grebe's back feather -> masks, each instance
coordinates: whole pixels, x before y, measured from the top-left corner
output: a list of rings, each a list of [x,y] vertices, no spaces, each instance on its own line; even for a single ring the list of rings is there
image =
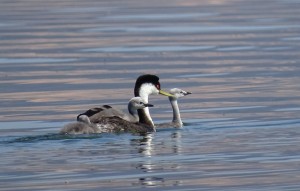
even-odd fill
[[[90,109],[80,115],[85,115],[89,117],[89,120],[93,123],[98,123],[99,120],[104,117],[112,117],[116,116],[120,118],[130,122],[135,123],[139,121],[139,118],[136,111],[137,109],[141,109],[150,106],[151,108],[151,104],[144,103],[143,99],[139,97],[133,97],[133,98],[129,100],[128,107],[128,113],[121,110],[115,107],[113,107],[109,105],[104,105],[100,107]]]
[[[137,134],[135,133],[140,133],[153,132],[154,130],[155,129],[151,126],[148,126],[144,124],[138,123],[133,123],[120,118],[121,117],[115,116],[111,116],[113,117],[104,117],[102,118],[97,122],[98,126],[101,130],[101,132],[114,133],[127,132]]]

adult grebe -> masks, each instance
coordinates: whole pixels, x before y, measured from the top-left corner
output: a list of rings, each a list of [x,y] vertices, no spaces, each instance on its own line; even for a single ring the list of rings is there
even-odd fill
[[[148,99],[149,95],[156,94],[160,94],[166,96],[173,97],[173,95],[161,90],[161,86],[159,81],[159,77],[155,76],[157,75],[145,74],[147,75],[142,75],[137,78],[134,89],[134,96],[142,97],[141,98],[145,101],[143,102],[148,103]],[[139,123],[148,125],[149,126],[153,127],[154,131],[156,131],[153,121],[150,115],[149,108],[145,108],[143,109],[138,109]]]
[[[91,133],[114,132],[129,131],[132,126],[138,129],[133,132],[144,132],[153,131],[151,127],[149,127],[135,123],[127,121],[117,116],[112,115],[99,117],[97,120],[95,118],[93,124],[87,114],[91,114],[93,110],[89,110],[85,113],[77,115],[77,123],[68,124],[59,132],[62,134],[87,134]],[[138,97],[135,97],[130,100],[128,104],[128,109],[130,114],[134,119],[134,117],[138,118],[137,113],[137,109],[142,109],[146,107],[153,107],[153,105],[143,102],[142,98]],[[113,115],[114,108],[109,108]],[[102,108],[106,108],[103,105]],[[136,118],[136,123],[138,120]]]
[[[137,117],[133,117],[127,114],[126,115],[122,112],[115,110],[111,112],[112,107],[108,105],[105,105],[99,108],[94,108],[87,111],[83,114],[88,116],[91,122],[100,124],[102,123],[108,126],[109,123],[122,125],[122,123],[127,125],[127,121],[128,122],[132,124],[136,123]],[[159,94],[172,97],[172,95],[162,90],[159,81],[159,77],[150,74],[146,74],[138,77],[135,84],[134,91],[134,95],[137,97],[141,97],[143,103],[148,104],[148,99],[149,95],[155,94]],[[138,118],[139,125],[142,124],[148,127],[152,127],[148,131],[155,131],[154,123],[150,115],[149,109],[150,108],[146,107],[142,109],[138,109]],[[131,128],[132,130],[138,132],[140,128],[136,126]],[[119,123],[117,119],[123,119],[126,120]],[[106,118],[110,117],[111,119]]]
[[[159,128],[171,127],[175,127],[179,128],[183,126],[183,123],[181,119],[180,112],[177,100],[179,99],[177,98],[183,97],[187,95],[192,94],[191,92],[188,92],[178,88],[174,88],[172,89],[168,92],[174,96],[169,96],[169,100],[172,107],[173,113],[173,120],[170,122],[166,123],[156,124],[156,127]]]

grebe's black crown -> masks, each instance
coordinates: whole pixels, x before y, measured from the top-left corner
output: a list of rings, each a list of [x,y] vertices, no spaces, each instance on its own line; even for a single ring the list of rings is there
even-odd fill
[[[160,89],[159,77],[155,75],[147,74],[144,75],[142,75],[138,77],[135,84],[134,93],[135,96],[139,96],[139,90],[142,84],[147,83],[151,83],[155,85],[158,89],[159,91]]]

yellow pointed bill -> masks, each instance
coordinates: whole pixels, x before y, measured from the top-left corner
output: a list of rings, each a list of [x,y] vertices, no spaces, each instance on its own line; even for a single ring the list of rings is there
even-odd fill
[[[159,94],[170,97],[175,97],[173,95],[165,91],[161,90],[159,90]]]

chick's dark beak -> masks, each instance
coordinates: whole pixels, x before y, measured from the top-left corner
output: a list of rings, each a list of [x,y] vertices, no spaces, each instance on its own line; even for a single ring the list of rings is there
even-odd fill
[[[145,107],[154,107],[154,105],[150,104],[144,104]]]

